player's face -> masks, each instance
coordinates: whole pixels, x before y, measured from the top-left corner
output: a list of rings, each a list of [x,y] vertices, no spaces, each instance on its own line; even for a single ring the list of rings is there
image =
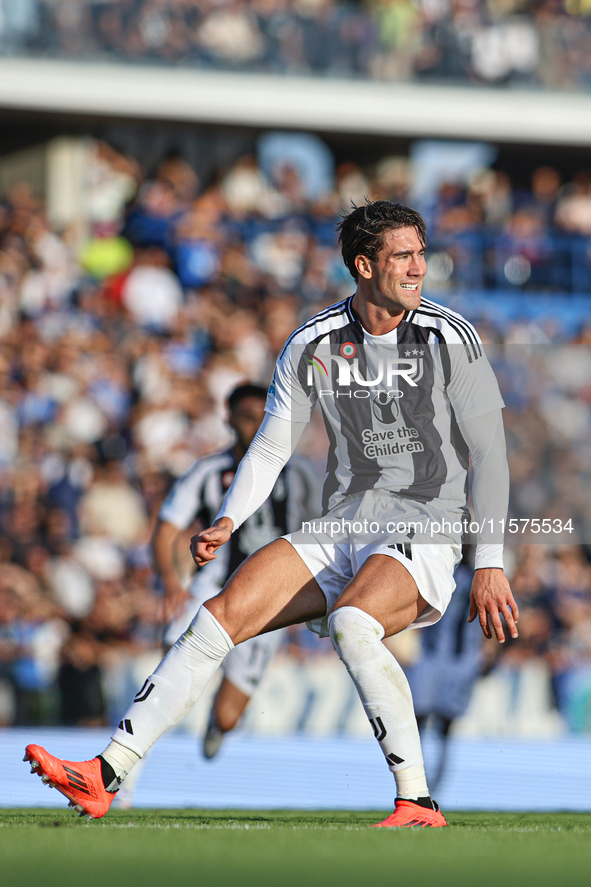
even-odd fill
[[[230,415],[229,423],[236,433],[239,443],[243,449],[247,449],[260,426],[264,417],[264,407],[265,401],[259,397],[245,397],[239,402],[234,410]]]
[[[393,309],[414,310],[420,303],[422,285],[426,272],[425,247],[414,227],[387,230],[383,238],[383,245],[374,261],[362,256],[357,257],[359,275],[366,280],[376,301],[386,307]]]

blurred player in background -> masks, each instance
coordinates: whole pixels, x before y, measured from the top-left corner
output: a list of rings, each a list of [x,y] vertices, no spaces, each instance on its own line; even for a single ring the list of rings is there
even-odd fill
[[[160,510],[152,541],[154,564],[164,586],[166,615],[173,618],[164,635],[164,643],[167,650],[188,627],[202,604],[219,593],[231,575],[248,556],[269,542],[301,526],[302,521],[317,513],[319,506],[318,479],[310,462],[296,454],[280,473],[269,497],[242,525],[217,559],[205,570],[197,569],[187,588],[183,585],[177,560],[177,544],[185,532],[197,522],[203,528],[211,526],[233,481],[236,471],[263,419],[266,389],[253,384],[244,384],[234,389],[228,398],[229,424],[236,434],[236,442],[232,448],[210,454],[199,460],[175,483]],[[218,752],[225,734],[236,726],[281,641],[284,631],[280,630],[250,639],[232,650],[222,664],[224,677],[214,700],[203,744],[203,755],[209,760]]]
[[[482,636],[477,627],[467,622],[470,606],[470,591],[474,573],[464,554],[464,559],[454,573],[456,588],[446,611],[441,620],[420,635],[420,649],[419,658],[405,669],[412,693],[419,730],[422,735],[429,724],[439,739],[435,764],[428,774],[430,788],[436,792],[446,769],[449,734],[454,721],[466,713],[476,680],[482,672],[484,662]]]
[[[266,389],[253,384],[243,384],[234,389],[228,397],[228,423],[235,433],[236,441],[232,447],[208,455],[196,461],[174,485],[160,509],[152,540],[154,566],[163,584],[165,616],[173,619],[166,628],[163,640],[166,651],[188,627],[202,604],[219,593],[236,568],[251,554],[267,543],[301,526],[302,521],[317,513],[319,506],[319,482],[311,462],[295,454],[281,472],[268,499],[245,521],[218,558],[205,570],[199,569],[187,580],[183,575],[185,569],[179,549],[189,528],[210,526],[218,513],[238,467],[263,419]],[[237,725],[252,695],[262,679],[268,664],[280,645],[285,629],[280,629],[249,640],[235,647],[222,662],[223,678],[214,699],[202,747],[204,757],[211,760],[219,751],[225,734]],[[118,806],[131,807],[137,782],[142,769],[141,764],[132,771],[118,795]]]

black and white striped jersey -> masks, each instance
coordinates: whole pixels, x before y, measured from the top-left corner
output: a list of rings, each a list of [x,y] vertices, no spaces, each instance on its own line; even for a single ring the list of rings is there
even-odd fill
[[[468,448],[459,431],[457,421],[474,418],[504,407],[495,377],[474,327],[457,313],[424,298],[417,310],[407,312],[396,330],[381,336],[371,336],[353,315],[350,297],[325,309],[299,327],[287,341],[279,357],[267,399],[266,412],[299,423],[308,421],[315,403],[321,406],[330,443],[323,497],[323,511],[331,509],[347,496],[371,489],[384,489],[421,502],[437,502],[454,513],[466,505],[467,491]]]
[[[219,549],[216,558],[203,569],[197,571],[191,584],[192,593],[204,598],[218,593],[234,570],[251,554],[274,539],[300,528],[302,522],[316,516],[320,507],[318,475],[310,461],[296,454],[291,458],[278,477],[270,496],[232,535],[228,543]],[[206,528],[211,526],[218,513],[238,467],[232,448],[203,457],[196,461],[174,485],[160,508],[159,519],[185,531],[197,520]]]

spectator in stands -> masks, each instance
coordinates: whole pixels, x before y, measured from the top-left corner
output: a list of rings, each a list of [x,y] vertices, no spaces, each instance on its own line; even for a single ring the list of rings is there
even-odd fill
[[[388,2],[351,4],[337,0],[227,0],[213,5],[205,1],[182,3],[171,0],[105,3],[40,0],[35,4],[11,3],[7,8],[0,52],[52,54],[69,58],[120,58],[135,61],[191,64],[206,68],[371,77],[400,80],[423,79],[506,85],[525,84],[561,88],[588,88],[591,79],[588,46],[591,23],[588,4],[581,0],[541,2],[533,5],[503,0],[468,0],[450,3],[445,0],[392,0]]]
[[[577,173],[572,184],[557,201],[555,220],[558,227],[568,232],[587,236],[591,236],[591,175],[586,171]]]
[[[129,312],[133,321],[140,326],[157,333],[163,333],[173,329],[183,302],[183,294],[178,280],[169,267],[168,257],[164,250],[155,246],[137,251],[134,267],[128,275],[122,289],[122,303]]]

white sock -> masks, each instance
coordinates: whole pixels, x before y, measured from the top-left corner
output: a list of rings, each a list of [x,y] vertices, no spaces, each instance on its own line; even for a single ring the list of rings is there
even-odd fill
[[[201,607],[189,628],[177,641],[136,695],[113,735],[113,741],[102,754],[120,777],[122,770],[130,771],[116,746],[121,746],[141,758],[161,735],[184,718],[194,705],[224,658],[234,645],[228,634],[213,615],[206,608]]]
[[[129,809],[133,806],[133,802],[137,785],[142,775],[146,763],[149,759],[151,752],[147,752],[142,759],[137,758],[137,762],[131,771],[123,777],[119,777],[121,782],[117,796],[117,806],[123,807]]]
[[[104,759],[113,769],[117,777],[117,783],[120,784],[131,770],[140,760],[140,756],[134,752],[126,748],[113,739],[101,755]],[[116,783],[111,786],[107,785],[107,790],[115,791]]]
[[[396,783],[398,797],[412,799],[429,795],[425,774],[419,734],[409,684],[400,665],[382,642],[384,630],[381,624],[367,613],[355,607],[342,607],[330,614],[328,622],[332,644],[349,672]]]

